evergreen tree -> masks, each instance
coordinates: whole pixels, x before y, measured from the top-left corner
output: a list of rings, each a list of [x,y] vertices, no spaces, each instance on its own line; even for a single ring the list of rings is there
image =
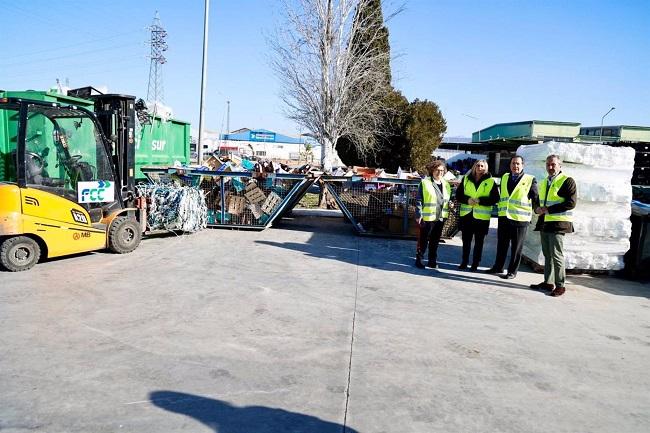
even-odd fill
[[[384,79],[383,82],[367,83],[368,85],[385,87],[387,91],[391,89],[390,47],[388,36],[388,30],[384,23],[381,0],[367,0],[359,5],[360,6],[355,15],[355,21],[365,24],[359,27],[359,31],[353,36],[351,44],[353,53],[365,52],[370,50],[389,54],[381,59],[383,60],[375,66],[382,71]]]
[[[408,110],[409,114],[405,134],[410,146],[410,158],[411,168],[416,169],[420,174],[425,173],[425,165],[432,160],[431,154],[441,143],[443,136],[447,129],[446,122],[437,104],[431,101],[415,99],[409,106]]]
[[[377,144],[373,153],[359,154],[355,145],[349,137],[341,137],[337,143],[337,150],[344,164],[349,165],[357,165],[383,168],[390,172],[395,173],[399,167],[406,169],[415,169],[424,174],[424,167],[431,159],[431,152],[438,147],[446,130],[446,122],[437,104],[430,101],[416,99],[411,103],[397,90],[391,84],[390,51],[388,30],[384,24],[381,9],[381,0],[368,0],[356,11],[355,20],[364,22],[363,29],[352,38],[351,44],[353,52],[363,52],[367,50],[380,50],[386,53],[382,63],[375,66],[381,70],[381,77],[385,78],[379,82],[364,82],[355,91],[362,92],[370,86],[381,86],[385,88],[381,102],[382,110],[374,139]]]
[[[388,30],[384,24],[381,0],[368,0],[361,3],[355,14],[355,22],[364,24],[359,26],[359,30],[353,37],[351,41],[351,51],[356,54],[370,51],[387,54],[383,56],[377,56],[381,60],[373,66],[380,71],[382,79],[362,83],[357,87],[356,92],[366,92],[368,88],[379,86],[383,88],[381,99],[383,108],[380,120],[376,126],[377,133],[371,139],[378,143],[380,147],[375,152],[368,154],[359,154],[356,147],[349,137],[341,137],[337,143],[337,150],[343,162],[348,165],[382,166],[380,154],[385,153],[386,147],[390,145],[390,140],[386,139],[396,133],[392,127],[393,120],[391,117],[392,107],[386,105],[394,101],[396,96],[391,85],[390,50],[388,35]]]

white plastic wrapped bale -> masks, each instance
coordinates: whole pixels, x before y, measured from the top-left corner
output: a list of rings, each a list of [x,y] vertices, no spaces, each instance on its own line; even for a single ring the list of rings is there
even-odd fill
[[[634,167],[635,150],[628,147],[614,147],[602,145],[586,145],[578,143],[547,142],[542,144],[519,146],[517,153],[525,158],[525,172],[534,175],[540,183],[547,175],[545,167],[546,156],[556,154],[563,160],[562,171],[573,178],[576,182],[578,193],[578,202],[573,214],[575,233],[566,236],[564,240],[565,261],[567,269],[604,270],[618,270],[624,267],[623,256],[628,251],[631,232],[630,214],[631,210],[630,202],[632,197],[631,180]],[[538,217],[534,216],[531,227],[524,244],[524,256],[543,266],[544,261],[538,232],[532,230]]]
[[[573,163],[590,167],[595,168],[617,169],[621,170],[628,169],[633,170],[634,166],[635,149],[628,147],[615,147],[603,145],[589,145],[578,143],[569,143],[549,141],[544,143],[532,145],[526,145],[518,147],[517,154],[522,155],[527,161],[544,161],[547,156],[551,154],[559,155],[564,163]]]

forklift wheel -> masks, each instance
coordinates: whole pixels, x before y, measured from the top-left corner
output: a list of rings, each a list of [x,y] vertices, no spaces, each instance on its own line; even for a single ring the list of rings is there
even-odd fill
[[[115,218],[109,231],[108,239],[109,249],[114,252],[120,254],[130,253],[137,248],[141,240],[141,235],[140,226],[136,220],[124,216],[120,216]]]
[[[36,241],[26,236],[16,236],[4,240],[0,247],[0,262],[4,268],[10,271],[15,272],[28,270],[32,267],[39,261],[41,253],[40,247]]]

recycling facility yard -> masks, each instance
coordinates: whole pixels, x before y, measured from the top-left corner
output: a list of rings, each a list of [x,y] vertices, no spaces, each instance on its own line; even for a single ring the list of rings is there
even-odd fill
[[[566,295],[555,299],[527,288],[542,278],[524,265],[516,280],[455,270],[461,253],[459,236],[440,246],[440,270],[418,270],[413,265],[415,241],[356,236],[343,219],[301,215],[282,220],[280,226],[260,232],[210,229],[188,236],[149,236],[132,254],[116,255],[100,252],[47,261],[26,272],[0,274],[0,430],[4,432],[216,432],[223,433],[278,432],[650,432],[650,286],[609,276],[571,275]],[[494,257],[495,233],[489,233],[482,266],[490,266]]]

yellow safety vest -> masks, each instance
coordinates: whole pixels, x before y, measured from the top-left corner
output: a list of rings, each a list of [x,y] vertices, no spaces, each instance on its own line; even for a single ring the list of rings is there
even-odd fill
[[[532,175],[524,174],[513,191],[508,196],[507,187],[510,173],[507,173],[502,176],[501,183],[501,191],[498,212],[498,217],[506,217],[512,220],[522,222],[529,222],[532,218],[532,204],[528,196],[534,178]]]
[[[477,189],[474,183],[469,178],[469,174],[464,176],[463,184],[464,194],[470,198],[477,199],[483,197],[489,197],[494,184],[494,179],[491,177],[482,181]],[[461,204],[460,211],[460,217],[467,215],[471,212],[474,218],[480,220],[489,220],[492,212],[492,206],[475,204],[477,205]]]
[[[428,177],[422,180],[422,219],[425,221],[435,221],[439,219],[436,213],[437,205],[437,197],[439,193],[438,188],[433,183],[431,177]],[[451,186],[446,180],[442,179],[443,204],[442,209],[442,218],[448,218],[448,204],[451,194]]]
[[[565,202],[565,198],[558,196],[558,192],[561,187],[568,178],[568,176],[563,173],[559,173],[553,180],[549,189],[548,184],[548,178],[545,178],[540,184],[540,190],[539,188],[541,206],[547,207]],[[567,222],[572,222],[572,210],[559,213],[547,214],[544,215],[544,222],[562,221]]]

